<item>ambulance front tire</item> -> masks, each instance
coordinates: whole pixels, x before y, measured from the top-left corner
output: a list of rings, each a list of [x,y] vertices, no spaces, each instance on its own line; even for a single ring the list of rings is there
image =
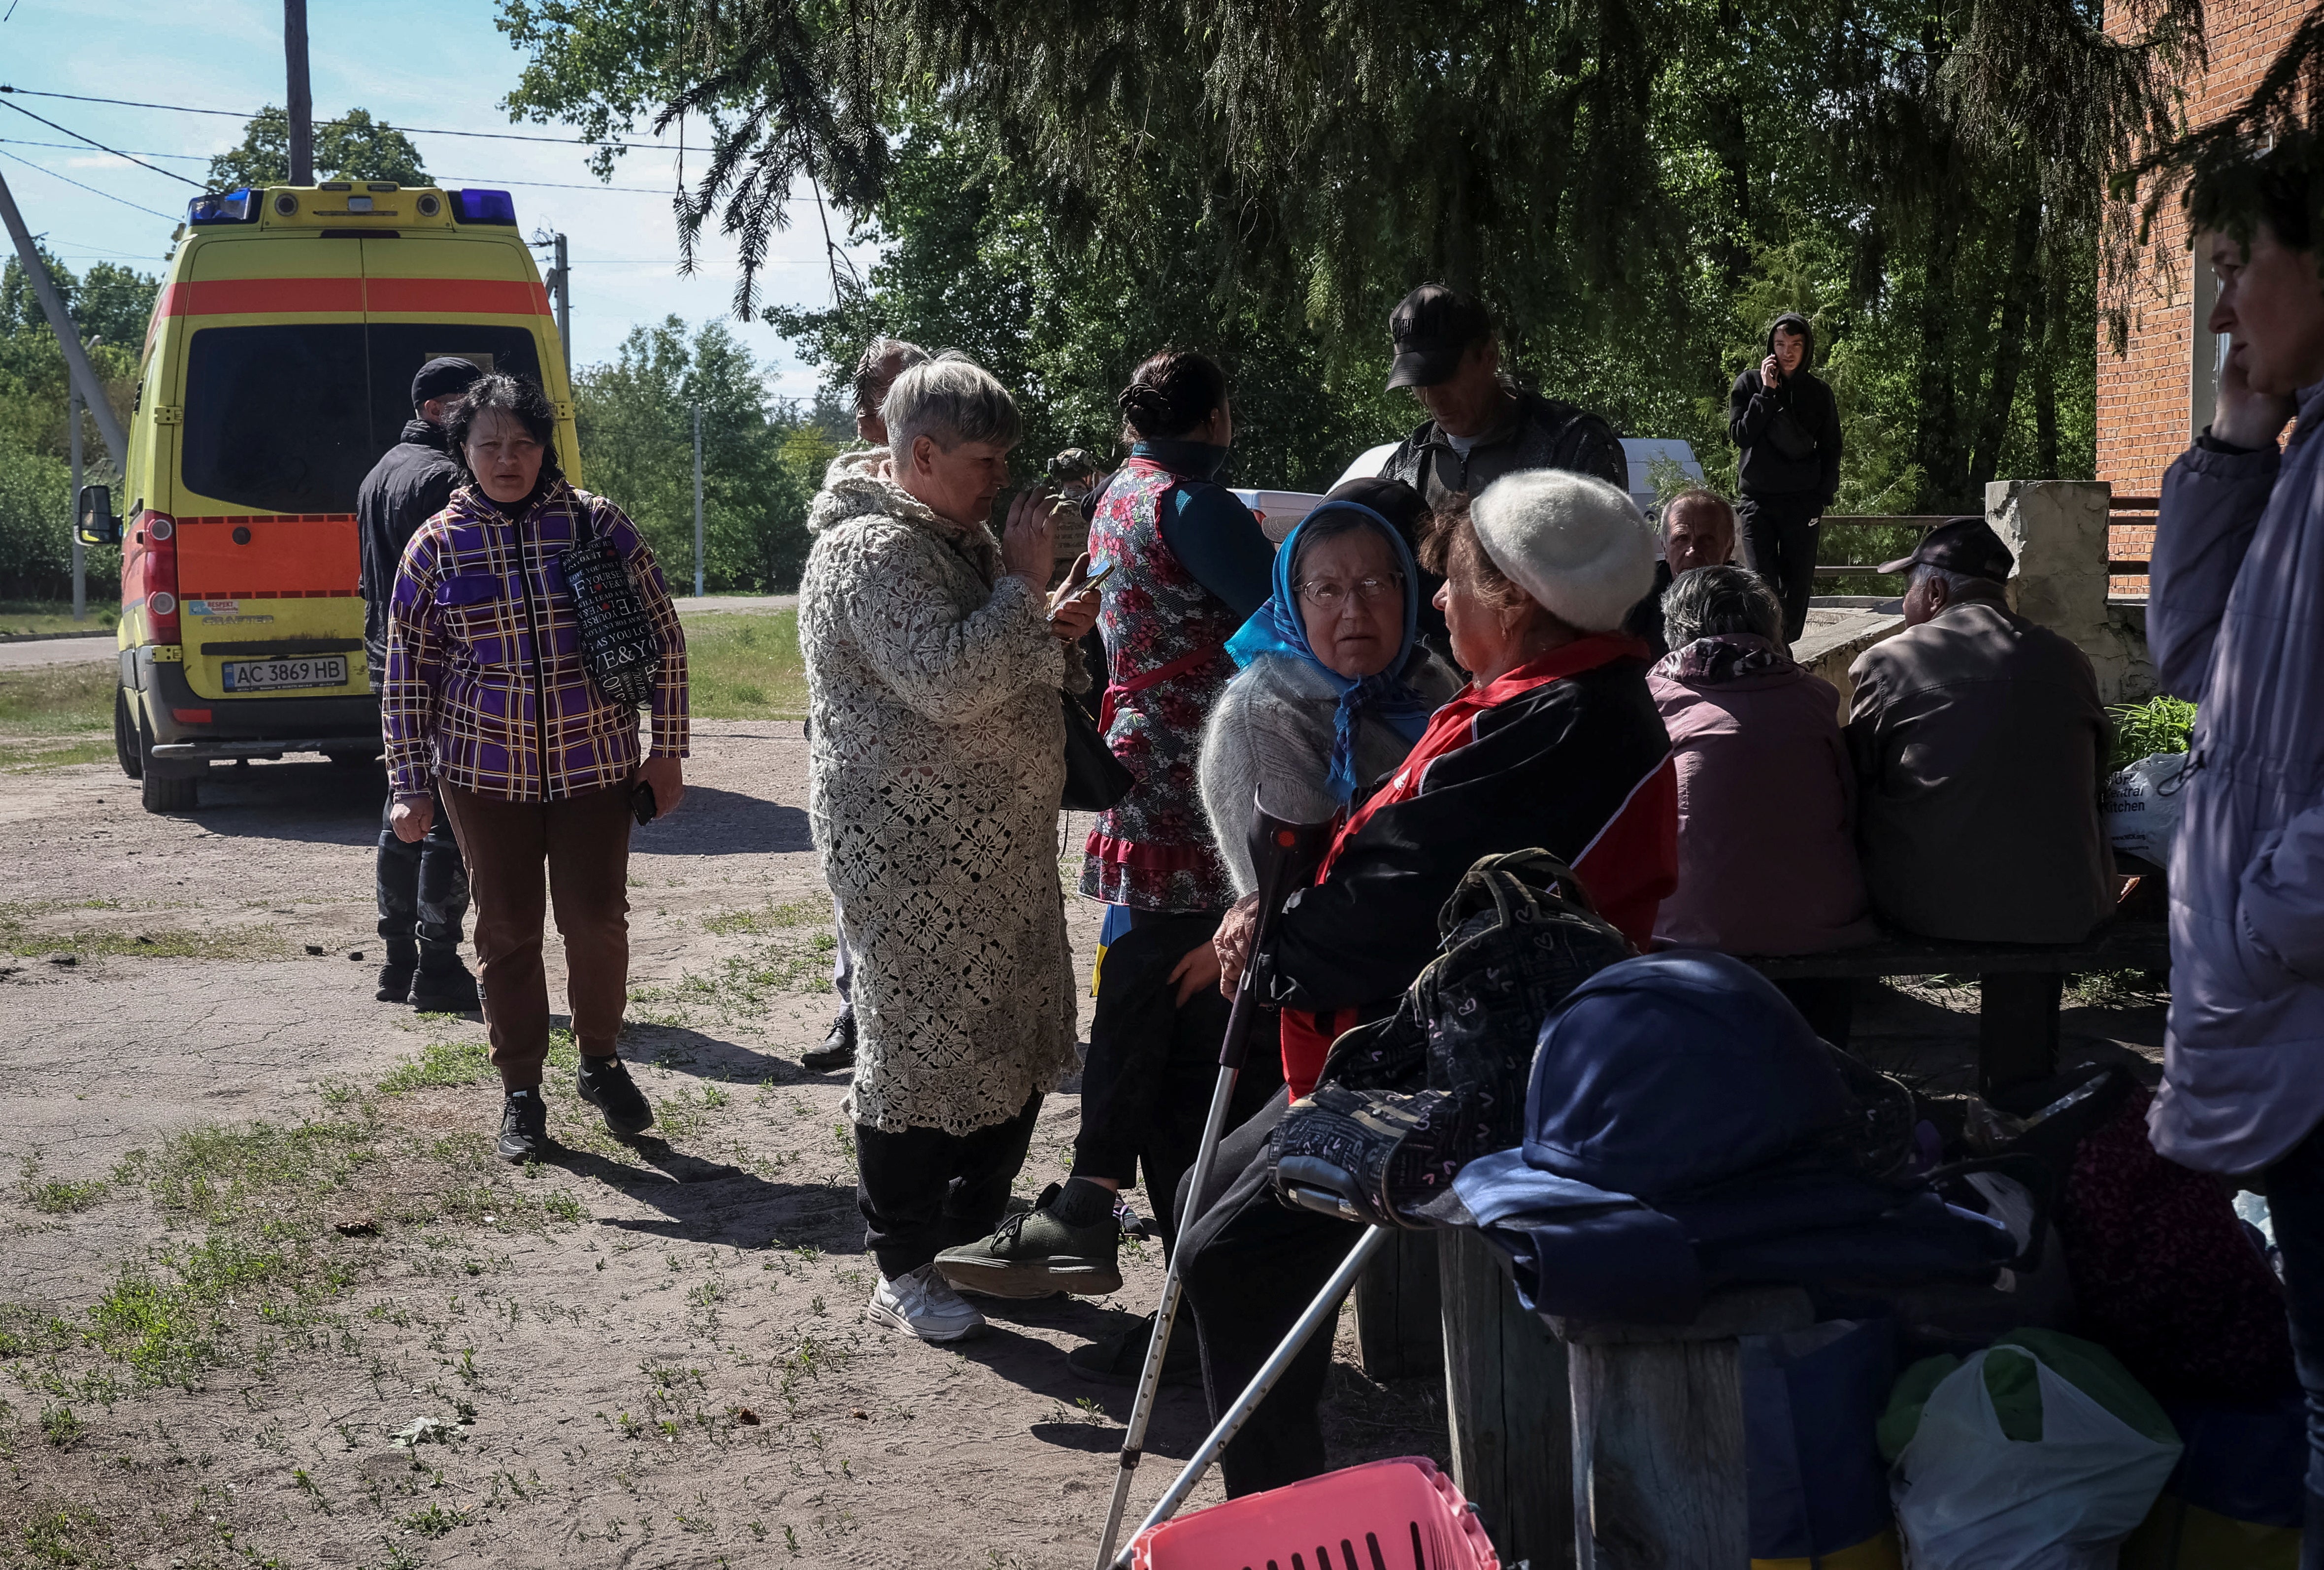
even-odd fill
[[[144,773],[137,728],[133,717],[127,689],[117,688],[114,717],[114,733],[118,764],[125,776],[132,780],[139,780]]]

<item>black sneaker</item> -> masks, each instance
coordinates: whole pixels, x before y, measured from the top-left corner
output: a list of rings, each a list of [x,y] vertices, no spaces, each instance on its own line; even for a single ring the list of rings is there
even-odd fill
[[[856,1056],[856,1024],[851,1005],[841,1009],[821,1045],[804,1053],[800,1060],[801,1067],[810,1071],[825,1072],[853,1068]]]
[[[476,981],[456,954],[441,960],[431,959],[423,960],[412,977],[409,993],[409,1003],[420,1012],[460,1014],[479,1012],[482,996]]]
[[[993,1235],[939,1253],[935,1262],[954,1288],[1004,1299],[1045,1298],[1060,1290],[1077,1296],[1102,1297],[1119,1290],[1121,1285],[1118,1256],[1120,1234],[1108,1195],[1106,1207],[1096,1220],[1076,1226],[1053,1209],[1061,1197],[1061,1185],[1051,1184],[1030,1211],[1006,1216]]]
[[[616,1056],[603,1058],[582,1058],[576,1088],[582,1100],[601,1109],[608,1131],[621,1138],[632,1138],[651,1126],[655,1120],[650,1103],[634,1083],[624,1063]]]
[[[1079,1376],[1099,1382],[1133,1387],[1142,1373],[1157,1317],[1150,1313],[1125,1329],[1074,1350],[1066,1355],[1068,1366]],[[1194,1386],[1202,1382],[1198,1338],[1190,1316],[1182,1303],[1164,1359],[1161,1383],[1166,1386]]]
[[[397,961],[392,959],[380,967],[375,997],[380,1002],[401,1004],[409,999],[417,967],[416,960]]]
[[[497,1143],[497,1154],[509,1161],[519,1163],[541,1158],[550,1146],[546,1131],[546,1104],[538,1088],[509,1091],[505,1098],[503,1120]]]

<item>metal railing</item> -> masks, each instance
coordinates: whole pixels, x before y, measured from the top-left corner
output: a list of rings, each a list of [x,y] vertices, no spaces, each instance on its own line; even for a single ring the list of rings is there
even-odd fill
[[[1831,529],[1860,528],[1907,528],[1923,532],[1959,514],[1941,515],[1826,515],[1821,520],[1821,537],[1829,540]],[[2109,499],[2108,527],[2153,525],[2159,507],[2159,497],[2122,495]],[[2113,590],[2118,597],[2144,598],[2149,562],[2144,558],[2110,555],[2108,569],[2110,580],[2126,577],[2137,579],[2136,586]],[[1878,564],[1819,562],[1813,571],[1821,577],[1883,577]]]

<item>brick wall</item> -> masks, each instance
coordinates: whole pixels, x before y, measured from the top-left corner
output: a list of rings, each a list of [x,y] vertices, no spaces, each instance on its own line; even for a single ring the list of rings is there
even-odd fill
[[[2192,280],[2185,233],[2174,206],[2156,220],[2162,251],[2175,260],[2178,275],[2173,290],[2152,283],[2140,290],[2143,320],[2135,317],[2126,355],[2116,356],[2100,327],[2096,390],[2096,476],[2112,483],[2116,492],[2152,496],[2159,488],[2164,469],[2189,445],[2190,376],[2193,365]],[[2302,0],[2209,0],[2205,8],[2209,67],[2201,79],[2186,83],[2188,115],[2195,124],[2209,124],[2246,98],[2308,8]],[[2123,5],[2107,0],[2106,14],[2109,30],[2122,28]],[[2116,549],[2116,555],[2144,555]]]

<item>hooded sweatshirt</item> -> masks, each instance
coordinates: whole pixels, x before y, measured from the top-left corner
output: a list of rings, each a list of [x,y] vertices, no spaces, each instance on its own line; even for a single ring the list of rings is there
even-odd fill
[[[1746,499],[1805,502],[1818,515],[1830,506],[1839,485],[1841,438],[1835,398],[1827,384],[1809,372],[1816,358],[1812,326],[1798,313],[1784,313],[1768,326],[1765,353],[1773,353],[1775,334],[1779,329],[1803,335],[1806,344],[1799,368],[1770,390],[1764,383],[1756,363],[1735,379],[1729,397],[1729,436],[1740,449],[1739,488]]]

